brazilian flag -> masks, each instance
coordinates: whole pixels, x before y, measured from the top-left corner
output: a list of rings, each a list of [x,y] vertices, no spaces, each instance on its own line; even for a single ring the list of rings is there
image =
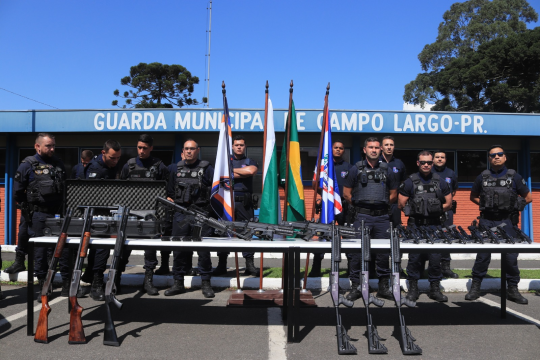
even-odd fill
[[[297,126],[294,102],[292,104],[292,113],[287,115],[286,134],[290,126],[289,162],[287,165],[287,137],[285,134],[280,163],[280,174],[281,184],[287,186],[287,197],[286,201],[287,211],[287,221],[301,221],[305,220],[305,212],[304,191],[301,176],[301,166],[300,149]],[[285,185],[286,175],[286,166],[289,166],[289,182]]]

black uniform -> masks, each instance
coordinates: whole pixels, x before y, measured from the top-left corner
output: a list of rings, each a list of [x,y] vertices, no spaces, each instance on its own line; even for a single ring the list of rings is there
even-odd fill
[[[167,188],[167,196],[175,200],[176,203],[185,207],[194,204],[206,210],[213,214],[209,207],[210,197],[210,191],[213,179],[214,169],[207,161],[196,160],[193,164],[187,164],[183,161],[170,165],[169,168],[170,173]],[[192,259],[193,251],[173,251],[173,278],[176,280],[184,280],[184,276],[189,272],[192,266]],[[172,236],[191,236],[193,231],[198,231],[197,227],[192,225],[189,220],[190,216],[187,216],[179,212],[175,212],[173,219]],[[210,280],[212,269],[211,259],[209,251],[198,251],[198,266],[200,275],[202,280]],[[212,228],[208,226],[204,226],[201,230],[201,236],[212,236],[214,232]]]
[[[451,194],[450,188],[447,182],[442,179],[436,174],[431,173],[426,177],[418,172],[409,177],[400,187],[399,194],[409,197],[408,203],[404,209],[405,215],[410,215],[408,223],[418,225],[441,225],[442,205],[444,201],[444,197]],[[423,272],[423,266],[426,259],[429,260],[428,271],[430,282],[438,281],[442,280],[441,265],[441,253],[435,253],[425,254],[423,253],[409,253],[409,259],[407,268],[408,280],[418,280]]]
[[[382,162],[386,162],[388,165],[389,171],[393,173],[397,179],[399,184],[400,184],[407,179],[406,169],[404,164],[401,160],[394,157],[391,158],[390,161],[386,161],[385,157],[381,153],[380,159]],[[401,224],[401,211],[398,209],[397,202],[390,204],[390,218],[394,227]]]
[[[119,164],[112,168],[107,167],[102,158],[102,153],[93,159],[87,166],[85,169],[85,175],[86,179],[117,179],[120,168]],[[110,251],[109,249],[90,249],[88,257],[88,269],[95,273],[98,272],[103,274],[106,269],[107,261],[109,257]]]
[[[234,178],[235,216],[235,221],[248,221],[254,219],[254,210],[252,201],[253,187],[253,176],[243,178]],[[254,166],[258,167],[258,163],[254,160],[244,156],[239,159],[235,156],[233,159],[233,168],[242,168],[248,166]],[[244,258],[254,258],[254,253],[252,252],[242,252]],[[229,255],[229,252],[218,252],[217,255],[222,256]]]
[[[72,167],[71,175],[70,179],[85,179],[85,166],[81,163],[79,163]]]
[[[480,195],[480,206],[481,216],[479,224],[491,228],[503,223],[506,224],[505,231],[511,236],[516,236],[513,226],[512,219],[512,215],[515,214],[514,224],[517,224],[519,213],[525,205],[524,197],[528,196],[529,190],[522,176],[517,173],[513,170],[504,167],[498,171],[486,170],[477,177],[470,192]],[[507,273],[507,285],[517,285],[520,280],[520,273],[517,260],[519,253],[506,253]],[[478,253],[476,259],[472,272],[473,280],[482,280],[485,276],[487,272],[491,258],[491,253]]]
[[[387,239],[391,237],[388,231],[390,223],[389,210],[389,191],[397,189],[399,185],[397,179],[388,167],[386,163],[379,161],[374,169],[365,159],[351,167],[343,185],[344,186],[352,189],[352,200],[356,210],[356,215],[354,225],[355,228],[359,228],[363,219],[365,222],[365,226],[371,228],[371,237],[375,239]],[[389,253],[377,254],[375,262],[377,277],[390,277]],[[357,253],[349,255],[350,267],[350,278],[353,283],[360,284],[361,255]]]
[[[130,179],[154,181],[155,180],[169,180],[169,170],[160,159],[152,157],[145,159],[141,159],[138,157],[129,159],[122,169],[120,176],[122,180]],[[144,258],[145,264],[143,268],[146,270],[154,270],[158,263],[156,250],[144,250]],[[120,270],[125,272],[125,266],[127,265],[131,250],[126,250],[122,256],[122,260]],[[170,251],[161,251],[162,256],[170,256]]]
[[[432,169],[432,173],[435,173],[439,175],[439,177],[449,185],[452,195],[459,187],[458,178],[454,171],[445,166],[441,167],[433,166]],[[446,227],[453,225],[453,217],[454,213],[452,209],[451,209],[446,212],[446,218],[442,224]],[[451,257],[449,252],[442,252],[441,255],[441,261],[446,261],[451,262]]]
[[[54,218],[55,214],[61,214],[63,198],[62,200],[65,175],[65,168],[61,160],[55,157],[48,158],[37,154],[25,158],[17,170],[15,177],[14,190],[14,198],[18,203],[27,202],[32,212],[31,221],[27,223],[28,237],[36,237],[45,236],[43,231],[46,226],[45,222],[47,218]],[[35,276],[41,280],[45,278],[48,270],[48,258],[52,257],[53,253],[53,249],[39,247],[35,249],[34,265],[35,263]],[[67,248],[63,250],[60,260],[60,270],[63,280],[70,280],[69,251]],[[22,252],[26,252],[26,248],[17,250]]]

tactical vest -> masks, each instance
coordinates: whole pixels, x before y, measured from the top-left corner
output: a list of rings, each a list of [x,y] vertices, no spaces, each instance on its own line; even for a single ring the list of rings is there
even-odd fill
[[[197,167],[193,168],[188,168],[183,160],[177,163],[177,171],[175,179],[175,203],[182,205],[187,205],[194,204],[200,206],[204,206],[208,205],[210,196],[210,188],[203,184],[203,179],[206,168],[210,165],[208,161],[200,161]]]
[[[429,217],[436,217],[442,215],[443,212],[442,207],[444,200],[440,187],[440,178],[438,174],[432,173],[432,178],[428,184],[423,183],[418,173],[410,175],[414,187],[413,191],[414,195],[408,200],[408,204],[410,207],[410,216]]]
[[[159,167],[162,162],[163,161],[159,161],[152,165],[149,169],[142,167],[137,164],[136,158],[130,158],[128,162],[129,169],[128,178],[140,180],[147,180],[149,181],[156,180],[159,173]]]
[[[375,169],[367,168],[362,161],[355,163],[358,170],[356,182],[352,192],[352,200],[355,205],[365,205],[367,204],[380,206],[389,204],[389,191],[387,185],[387,175],[388,167],[387,163],[379,163],[379,167]]]
[[[27,202],[33,205],[40,205],[45,206],[53,204],[55,205],[61,202],[63,193],[64,170],[60,167],[56,165],[57,161],[55,159],[55,165],[49,164],[42,164],[33,156],[24,158],[23,163],[29,163],[34,176],[34,180],[30,182],[27,188]]]
[[[501,211],[506,212],[513,211],[518,209],[518,194],[512,189],[513,178],[516,173],[513,169],[508,169],[506,175],[497,179],[492,175],[490,170],[484,170],[482,173],[482,190],[480,194],[480,211],[493,212]]]

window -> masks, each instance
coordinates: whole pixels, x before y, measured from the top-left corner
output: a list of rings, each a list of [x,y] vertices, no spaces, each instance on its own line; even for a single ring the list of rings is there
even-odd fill
[[[532,153],[530,154],[531,160],[530,166],[531,170],[531,181],[534,182],[540,182],[540,153]]]
[[[477,176],[481,174],[481,172],[487,169],[487,151],[457,151],[457,173],[459,182],[474,182]]]
[[[3,182],[4,180],[5,168],[6,150],[7,149],[0,149],[0,174],[2,174],[2,178],[0,180],[1,181]]]

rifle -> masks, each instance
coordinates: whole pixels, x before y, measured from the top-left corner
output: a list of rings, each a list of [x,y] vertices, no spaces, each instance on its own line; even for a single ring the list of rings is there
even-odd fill
[[[52,283],[56,267],[67,240],[67,233],[72,215],[72,210],[68,207],[67,212],[62,225],[61,232],[58,238],[53,257],[50,261],[46,279],[42,289],[41,297],[42,307],[41,309],[34,339],[35,342],[48,344],[48,317],[51,311],[48,301],[48,298],[51,292]]]
[[[366,311],[366,316],[368,339],[368,352],[371,354],[384,354],[388,352],[387,348],[382,344],[380,342],[381,338],[378,334],[376,327],[372,323],[372,318],[369,312],[369,304],[372,303],[381,308],[384,304],[384,300],[378,298],[369,293],[369,264],[371,260],[371,239],[369,233],[369,229],[365,227],[364,220],[362,220],[361,230],[362,230],[361,255],[362,259],[361,268],[362,283],[361,286],[362,297]]]
[[[218,220],[210,217],[208,212],[205,211],[195,205],[191,205],[187,208],[170,201],[162,197],[157,196],[156,201],[166,206],[182,213],[194,217],[193,222],[198,226],[207,225],[215,229],[220,233],[227,234],[234,234],[239,238],[247,241],[251,241],[251,237],[241,234],[233,230],[234,228],[232,222],[228,221]]]
[[[275,234],[285,236],[293,236],[299,233],[292,227],[285,224],[277,225],[274,224],[260,223],[257,221],[233,221],[229,224],[238,232],[247,237],[252,238],[254,235],[260,239],[272,241]]]
[[[400,266],[401,262],[400,255],[400,246],[399,239],[395,236],[392,224],[390,222],[390,242],[391,250],[392,272],[391,276],[392,284],[392,289],[393,295],[398,312],[398,314],[400,323],[401,345],[403,355],[422,354],[422,349],[414,343],[416,340],[412,335],[410,331],[406,326],[404,317],[401,313],[401,306],[404,304],[409,307],[415,307],[417,303],[406,298],[401,298],[400,277]]]
[[[126,238],[126,230],[129,212],[129,207],[118,206],[118,210],[122,215],[121,222],[119,225],[115,246],[108,275],[108,280],[105,289],[105,306],[107,315],[106,317],[104,331],[104,336],[103,345],[118,346],[120,345],[118,340],[111,312],[110,305],[114,305],[117,309],[121,309],[123,304],[116,299],[113,290],[116,290],[115,280],[119,264]]]
[[[515,244],[516,240],[516,239],[512,237],[505,231],[504,226],[506,226],[506,224],[504,223],[502,223],[493,228],[490,229],[493,231],[495,231],[500,234],[502,238],[506,240],[507,243]]]
[[[484,244],[484,239],[477,227],[471,225],[468,228],[471,234],[471,236],[477,244],[478,243]]]
[[[301,222],[294,222],[284,221],[280,224],[286,226],[291,227],[301,234],[302,239],[307,241],[311,239],[315,236],[325,239],[330,240],[333,235],[333,227],[337,231],[340,237],[356,239],[360,235],[358,230],[357,230],[352,226],[344,226],[328,224],[319,223],[307,221]]]
[[[486,226],[482,225],[480,225],[480,230],[485,232],[485,233],[492,243],[499,244],[500,244],[501,238],[491,229]]]
[[[341,321],[341,317],[339,313],[339,305],[342,304],[348,307],[353,307],[354,302],[346,299],[340,292],[339,283],[339,264],[341,261],[341,250],[340,246],[341,240],[335,229],[335,224],[330,224],[333,229],[332,242],[332,271],[330,275],[330,280],[331,294],[336,313],[336,330],[337,338],[338,354],[356,354],[357,352],[356,348],[350,343],[350,338],[347,334],[347,332]]]
[[[518,236],[519,238],[520,236],[521,241],[525,241],[531,244],[532,242],[531,238],[515,225],[513,227],[515,231]]]

